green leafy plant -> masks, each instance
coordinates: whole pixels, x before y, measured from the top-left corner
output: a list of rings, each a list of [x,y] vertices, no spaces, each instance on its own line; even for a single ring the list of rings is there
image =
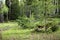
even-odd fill
[[[46,25],[47,29],[46,27],[47,31],[51,30],[50,31],[54,32],[58,30],[58,26],[59,27],[57,22],[55,21],[51,21],[47,23]]]

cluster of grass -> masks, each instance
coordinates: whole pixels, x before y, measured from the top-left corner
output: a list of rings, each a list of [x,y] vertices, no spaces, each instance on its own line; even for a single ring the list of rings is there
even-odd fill
[[[55,32],[52,32],[52,33],[41,33],[40,31],[39,33],[33,32],[33,29],[22,29],[18,26],[17,22],[0,23],[1,26],[0,26],[0,29],[2,27],[2,28],[5,28],[5,27],[11,27],[10,29],[6,30],[5,31],[2,31],[2,40],[60,40],[60,27],[59,27],[59,30]],[[55,17],[53,20],[55,20],[55,23],[59,23],[60,22],[60,19],[58,18],[56,19]],[[41,24],[42,25],[43,23]],[[38,23],[38,22],[37,22]],[[59,25],[60,26],[60,25]]]
[[[49,33],[51,34],[45,33],[31,33],[31,30],[26,29],[24,30],[19,31],[21,30],[10,30],[3,32],[2,37],[3,35],[3,40],[60,40],[60,30],[54,33]]]
[[[6,22],[4,23],[0,23],[0,27],[12,26],[13,28],[13,26],[17,26],[17,23],[15,22]]]
[[[0,23],[0,28],[5,29],[17,29],[18,27],[18,26],[17,22],[10,22],[6,23],[7,22],[3,23]]]

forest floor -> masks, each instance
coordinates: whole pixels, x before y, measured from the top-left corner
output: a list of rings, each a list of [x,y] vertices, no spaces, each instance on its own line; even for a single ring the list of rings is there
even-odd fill
[[[2,36],[2,40],[60,40],[60,28],[59,26],[59,30],[55,32],[51,33],[37,33],[33,32],[35,33],[30,32],[34,29],[20,29],[17,23],[18,22],[10,22],[6,23],[0,23],[0,29],[2,29],[2,31],[0,33],[3,33],[1,34]]]

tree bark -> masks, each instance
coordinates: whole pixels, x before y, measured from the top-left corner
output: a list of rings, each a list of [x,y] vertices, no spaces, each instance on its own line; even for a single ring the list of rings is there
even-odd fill
[[[0,22],[3,23],[4,21],[4,14],[2,13],[0,13]]]

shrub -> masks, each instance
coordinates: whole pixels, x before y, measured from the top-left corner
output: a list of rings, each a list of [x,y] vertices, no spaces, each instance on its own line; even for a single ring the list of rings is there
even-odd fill
[[[58,30],[58,23],[57,23],[54,21],[50,22],[49,21],[46,25],[47,29],[47,31],[51,31],[54,32]]]
[[[52,32],[54,32],[58,30],[58,26],[55,25],[51,27]]]
[[[22,27],[23,28],[34,28],[35,27],[37,22],[34,21],[36,20],[31,20],[31,19],[25,16],[23,17],[19,17],[18,21],[18,25]]]

